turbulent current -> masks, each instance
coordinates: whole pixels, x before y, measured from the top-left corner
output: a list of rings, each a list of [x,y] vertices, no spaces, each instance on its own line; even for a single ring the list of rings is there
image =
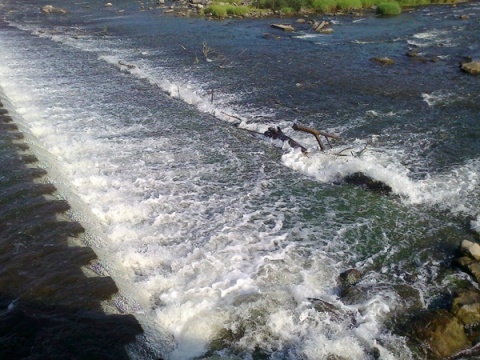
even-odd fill
[[[295,19],[281,19],[297,28],[289,34],[269,26],[279,19],[207,21],[203,19],[171,16],[153,2],[142,9],[138,2],[120,0],[107,7],[101,1],[0,1],[0,97],[45,176],[30,183],[32,189],[39,183],[54,184],[56,200],[66,200],[71,207],[63,216],[80,224],[86,230],[69,241],[92,250],[97,258],[81,268],[89,276],[111,277],[119,290],[101,302],[106,315],[132,315],[144,330],[126,347],[129,358],[191,359],[195,358],[270,359],[414,359],[405,338],[393,331],[392,319],[413,307],[440,308],[457,282],[469,279],[450,265],[461,239],[475,239],[480,229],[480,78],[461,72],[458,65],[465,57],[480,58],[480,3],[420,8],[392,18],[329,16],[334,32],[327,35],[310,32],[309,25],[295,24]],[[330,151],[320,152],[313,136],[291,130],[294,122],[341,136]],[[342,179],[359,171],[393,188],[388,196],[346,183]],[[337,279],[340,273],[352,267],[362,271],[361,293],[344,297]],[[260,135],[270,127],[277,127],[309,149],[308,155]],[[39,9],[48,3],[68,10],[68,14],[43,14]],[[25,226],[58,211],[30,213]],[[376,57],[391,57],[394,65],[382,65],[370,60]],[[35,236],[48,239],[49,231],[35,226]],[[63,270],[51,269],[57,272],[50,280],[62,284]],[[26,243],[19,249],[34,256],[37,250]],[[13,203],[17,192],[10,192],[1,206]],[[16,274],[3,271],[0,276],[17,282]],[[11,233],[4,241],[15,242],[19,234]],[[2,256],[11,257],[16,248],[4,251]],[[46,358],[58,356],[53,348]],[[417,57],[405,55],[415,50]]]

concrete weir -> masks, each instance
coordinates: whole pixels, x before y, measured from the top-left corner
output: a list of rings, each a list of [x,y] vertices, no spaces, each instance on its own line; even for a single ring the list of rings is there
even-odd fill
[[[45,179],[46,171],[39,166],[37,158],[31,153],[22,133],[4,105],[5,99],[0,97],[0,156],[2,165],[0,169],[0,338],[1,358],[10,359],[30,358],[123,359],[129,358],[128,344],[132,344],[143,331],[133,315],[106,314],[100,304],[112,298],[119,291],[110,277],[84,273],[82,268],[96,259],[96,255],[90,247],[73,245],[71,241],[84,231],[82,225],[69,219],[65,214],[70,204],[55,195],[56,188]]]

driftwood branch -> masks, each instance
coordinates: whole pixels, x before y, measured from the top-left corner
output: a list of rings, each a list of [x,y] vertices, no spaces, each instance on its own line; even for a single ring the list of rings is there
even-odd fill
[[[221,113],[235,119],[240,121],[241,123],[243,120],[243,119],[237,116],[227,113],[223,111],[221,111]]]
[[[295,124],[291,127],[296,131],[300,131],[308,133],[314,135],[319,145],[321,150],[324,151],[325,147],[320,137],[321,136],[325,137],[326,140],[330,148],[332,148],[329,138],[330,138],[338,140],[341,138],[339,136],[321,131],[311,128],[296,124]]]
[[[119,65],[127,67],[129,69],[137,68],[136,67],[135,65],[126,63],[120,60],[119,62],[118,60],[118,63]]]
[[[264,136],[274,139],[278,139],[282,141],[287,142],[293,148],[300,148],[303,153],[307,153],[307,149],[291,138],[284,134],[280,128],[280,127],[275,128],[271,127],[265,132],[264,131]]]

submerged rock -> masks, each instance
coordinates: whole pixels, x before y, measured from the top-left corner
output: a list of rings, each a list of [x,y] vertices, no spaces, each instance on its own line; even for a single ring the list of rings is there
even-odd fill
[[[315,298],[308,298],[308,299],[312,304],[317,312],[325,312],[330,314],[334,317],[338,319],[342,314],[342,310],[338,308],[334,305],[328,302],[321,299]]]
[[[339,279],[340,283],[344,286],[351,286],[356,284],[361,280],[362,274],[359,270],[351,268],[343,272],[339,275]]]
[[[395,61],[393,59],[386,57],[373,57],[375,58],[371,58],[370,61],[378,63],[384,65],[391,65],[395,64]]]
[[[66,14],[67,12],[67,10],[60,8],[55,7],[51,5],[46,5],[41,8],[41,11],[46,14],[50,14],[54,13],[59,14]]]
[[[428,359],[442,359],[450,356],[460,351],[468,348],[472,345],[470,341],[467,337],[464,330],[463,324],[453,315],[444,309],[431,311],[427,310],[422,310],[415,314],[409,323],[407,332],[410,338],[420,341],[422,347],[428,354]]]
[[[396,284],[376,283],[374,284],[360,284],[355,286],[351,286],[343,290],[341,294],[343,302],[348,305],[361,304],[367,302],[379,294],[387,294],[390,298],[395,293],[395,301],[390,310],[390,315],[395,317],[404,316],[406,312],[417,311],[423,308],[424,304],[419,290],[412,286],[405,284]]]
[[[350,184],[366,186],[369,190],[377,191],[381,193],[388,194],[392,192],[392,188],[386,184],[380,181],[374,179],[366,175],[361,172],[357,172],[347,176],[344,180],[345,182]]]

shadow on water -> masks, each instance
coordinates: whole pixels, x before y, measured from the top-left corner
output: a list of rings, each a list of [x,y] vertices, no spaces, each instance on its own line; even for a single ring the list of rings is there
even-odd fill
[[[141,327],[132,315],[106,315],[102,309],[101,302],[110,299],[118,290],[111,277],[86,277],[81,268],[97,257],[91,248],[69,245],[69,238],[78,236],[84,230],[79,223],[59,219],[61,214],[69,209],[69,204],[50,195],[56,191],[55,186],[37,181],[47,172],[31,164],[36,162],[35,156],[27,154],[28,146],[22,141],[23,137],[0,101],[0,156],[2,163],[0,170],[0,359],[125,359],[129,357],[125,346],[135,341],[136,336],[142,334]]]

